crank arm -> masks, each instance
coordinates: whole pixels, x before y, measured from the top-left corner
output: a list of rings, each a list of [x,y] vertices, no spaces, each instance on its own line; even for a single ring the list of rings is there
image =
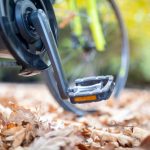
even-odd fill
[[[68,89],[67,83],[64,76],[60,59],[58,52],[58,50],[57,45],[52,32],[48,19],[44,11],[40,9],[36,11],[34,11],[31,15],[31,21],[36,30],[40,36],[43,43],[48,54],[49,58],[50,59],[52,68],[53,68],[55,80],[57,81],[57,86],[60,94],[63,99],[68,99],[67,89]]]

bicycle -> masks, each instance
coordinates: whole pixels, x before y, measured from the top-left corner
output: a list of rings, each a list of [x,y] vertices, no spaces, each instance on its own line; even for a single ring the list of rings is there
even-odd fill
[[[45,77],[47,81],[48,86],[52,94],[56,100],[64,109],[75,113],[80,116],[86,114],[86,113],[96,111],[94,110],[82,110],[71,104],[72,103],[84,103],[95,102],[108,99],[111,95],[113,91],[114,87],[114,82],[112,76],[108,76],[88,77],[75,80],[75,86],[70,88],[65,77],[58,52],[57,44],[59,44],[58,37],[58,27],[53,7],[50,0],[42,0],[44,1],[36,0],[2,0],[0,3],[0,27],[1,35],[0,40],[1,44],[0,51],[0,57],[5,58],[14,58],[17,62],[7,62],[6,65],[21,66],[21,71],[19,74],[26,77],[30,76],[35,75],[42,72]],[[124,25],[120,21],[120,25],[125,31]],[[124,48],[129,45],[126,40],[124,44],[127,44]],[[125,39],[127,38],[125,33],[123,31],[123,36],[125,36]],[[65,100],[70,99],[71,103]],[[50,59],[50,64],[48,63]]]
[[[63,66],[66,71],[66,77],[71,85],[75,78],[81,78],[85,76],[90,76],[93,70],[93,74],[107,74],[104,69],[101,72],[102,65],[97,64],[100,63],[108,64],[109,58],[113,59],[114,56],[111,57],[110,54],[117,53],[121,59],[117,61],[119,65],[115,72],[113,74],[116,78],[116,82],[115,89],[113,95],[117,99],[125,85],[127,78],[128,74],[129,62],[129,47],[127,33],[119,8],[114,0],[87,0],[89,1],[81,0],[63,0],[59,1],[55,0],[54,7],[58,21],[60,29],[59,42],[61,57],[64,64]],[[117,43],[122,46],[113,46],[116,42],[113,40],[111,43],[109,38],[111,35],[109,34],[110,30],[115,39],[122,39]],[[118,30],[113,29],[111,30],[111,25],[113,22]],[[85,73],[85,66],[89,66],[86,68],[90,68],[90,72],[86,71]],[[113,67],[113,65],[111,65],[106,68]],[[76,65],[76,69],[72,67]],[[73,68],[72,71],[71,73],[70,68]],[[117,31],[118,35],[115,35]],[[70,34],[66,33],[69,31]],[[112,75],[112,70],[110,72]]]

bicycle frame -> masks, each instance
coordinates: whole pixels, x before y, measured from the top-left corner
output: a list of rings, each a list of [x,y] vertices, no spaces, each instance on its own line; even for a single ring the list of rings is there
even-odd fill
[[[112,93],[115,85],[112,76],[85,77],[81,79],[75,80],[75,87],[70,87],[65,79],[60,57],[59,56],[57,45],[57,24],[55,14],[53,10],[53,6],[49,0],[39,0],[35,1],[29,0],[23,1],[1,0],[0,3],[0,26],[1,36],[3,40],[4,44],[0,50],[0,56],[3,56],[3,48],[8,50],[7,54],[14,57],[17,65],[22,67],[20,75],[25,76],[31,76],[42,72],[46,75],[48,84],[52,85],[51,89],[52,95],[56,94],[56,100],[62,107],[75,113],[81,115],[85,113],[85,111],[81,111],[74,107],[65,103],[65,99],[70,99],[70,103],[77,103],[96,102],[108,99]],[[52,63],[49,65],[45,56],[48,56],[48,60]],[[14,24],[11,23],[15,20]]]

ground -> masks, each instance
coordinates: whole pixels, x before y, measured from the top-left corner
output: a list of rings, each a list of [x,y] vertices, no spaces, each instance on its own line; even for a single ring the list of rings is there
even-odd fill
[[[140,90],[128,89],[124,91],[118,100],[111,99],[107,101],[94,104],[91,105],[98,109],[97,113],[88,115],[83,117],[77,117],[73,114],[63,111],[55,102],[45,86],[43,85],[28,85],[6,84],[0,84],[0,150],[4,150],[8,149],[13,150],[68,150],[72,149],[75,150],[112,150],[116,149],[121,150],[127,149],[144,150],[144,149],[149,150],[150,148],[150,94],[149,90]]]

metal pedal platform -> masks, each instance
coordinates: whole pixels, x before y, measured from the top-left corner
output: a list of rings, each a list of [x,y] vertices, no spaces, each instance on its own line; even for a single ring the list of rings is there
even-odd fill
[[[113,91],[115,84],[113,78],[113,76],[99,76],[97,77],[91,77],[79,79],[78,78],[75,82],[76,86],[68,89],[68,93],[70,98],[71,103],[75,104],[78,103],[83,103],[98,102],[103,100],[107,100],[111,95]]]

